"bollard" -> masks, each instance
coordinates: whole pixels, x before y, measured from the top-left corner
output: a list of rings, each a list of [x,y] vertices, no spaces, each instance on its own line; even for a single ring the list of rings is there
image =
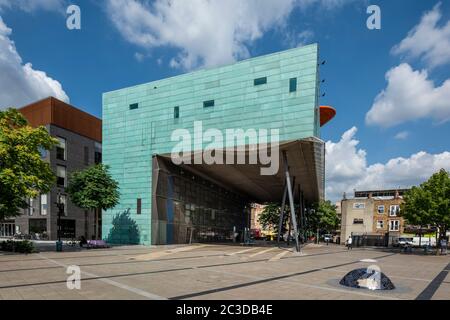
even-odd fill
[[[56,251],[58,252],[62,252],[63,242],[61,241],[56,241]]]

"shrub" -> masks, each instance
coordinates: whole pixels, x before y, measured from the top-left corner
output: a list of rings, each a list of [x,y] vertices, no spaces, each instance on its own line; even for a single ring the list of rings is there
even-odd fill
[[[1,250],[4,251],[10,252],[27,253],[25,254],[36,252],[33,242],[27,240],[21,241],[16,241],[8,240],[1,243]]]

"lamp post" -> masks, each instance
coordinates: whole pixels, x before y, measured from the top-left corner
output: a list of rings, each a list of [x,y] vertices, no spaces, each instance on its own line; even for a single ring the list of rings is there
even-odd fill
[[[61,192],[58,192],[57,196],[57,200],[56,205],[58,209],[57,228],[57,233],[58,241],[56,246],[56,250],[58,251],[62,251],[61,234],[61,216],[64,212],[64,204],[62,201]]]

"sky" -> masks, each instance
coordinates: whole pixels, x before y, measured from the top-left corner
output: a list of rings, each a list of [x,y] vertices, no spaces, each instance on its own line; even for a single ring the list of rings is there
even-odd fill
[[[320,59],[327,61],[320,69],[320,78],[326,81],[321,85],[321,105],[330,105],[336,108],[338,116],[321,130],[321,138],[326,142],[326,196],[334,202],[345,192],[350,196],[354,189],[401,188],[419,184],[440,168],[450,169],[450,1],[413,0],[159,0],[0,0],[0,109],[12,106],[19,107],[36,100],[52,95],[99,117],[102,111],[102,93],[207,67],[212,67],[317,42],[320,47]],[[70,30],[66,27],[67,7],[73,3],[81,8],[81,30]],[[370,15],[366,12],[369,5],[378,5],[381,11],[381,30],[368,30],[366,22]]]

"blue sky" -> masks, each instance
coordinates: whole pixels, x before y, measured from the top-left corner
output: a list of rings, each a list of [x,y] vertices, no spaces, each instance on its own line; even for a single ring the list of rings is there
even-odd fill
[[[216,8],[202,0],[192,0],[192,6],[197,6],[194,14],[181,5],[168,7],[163,0],[153,1],[115,0],[94,1],[88,0],[69,2],[81,6],[82,30],[67,30],[65,9],[69,3],[64,0],[22,0],[16,1],[0,0],[0,16],[9,32],[3,31],[3,42],[14,41],[16,54],[22,58],[20,65],[31,63],[33,72],[37,70],[45,72],[41,85],[31,88],[27,96],[13,95],[22,88],[0,89],[0,107],[56,92],[69,98],[72,104],[101,118],[101,96],[103,92],[179,74],[205,66],[212,66],[287,49],[303,44],[319,42],[321,58],[328,62],[321,69],[321,78],[326,79],[321,91],[327,93],[320,103],[334,106],[338,113],[336,118],[322,130],[322,138],[330,143],[327,168],[328,181],[327,192],[333,200],[343,191],[367,187],[407,186],[415,183],[439,167],[450,167],[449,145],[450,125],[447,121],[450,116],[450,85],[442,86],[450,76],[450,47],[446,50],[450,37],[450,1],[431,1],[393,0],[366,1],[350,0],[265,0],[256,5],[250,0],[247,8],[235,10],[233,1],[219,1]],[[424,24],[423,33],[440,40],[417,45],[421,35],[410,35],[411,40],[394,53],[393,48],[401,43],[412,29],[420,24],[423,15],[433,10],[442,15],[432,31]],[[382,30],[370,30],[366,28],[367,6],[375,3],[381,8]],[[14,69],[8,65],[11,57],[0,63],[0,82],[11,86],[15,75],[5,76]],[[365,121],[369,110],[376,105],[375,98],[384,90],[390,91],[376,107],[371,121]],[[195,28],[195,35],[183,34],[184,28],[177,25],[178,18]],[[390,69],[395,69],[391,77],[392,85],[389,89],[385,75]],[[391,103],[394,110],[403,110],[403,116],[382,108]],[[214,18],[219,10],[220,16],[211,29],[208,17]],[[213,53],[217,46],[226,43],[222,55]],[[428,88],[425,81],[434,81],[434,87]],[[0,56],[8,47],[0,44]],[[157,19],[158,15],[166,17],[163,24]],[[403,158],[389,166],[389,160]],[[367,169],[372,176],[367,180]],[[411,81],[411,87],[402,87]],[[418,82],[413,81],[414,71]],[[384,175],[396,175],[385,179]],[[436,52],[431,56],[426,52]],[[346,132],[346,138],[340,138]]]

